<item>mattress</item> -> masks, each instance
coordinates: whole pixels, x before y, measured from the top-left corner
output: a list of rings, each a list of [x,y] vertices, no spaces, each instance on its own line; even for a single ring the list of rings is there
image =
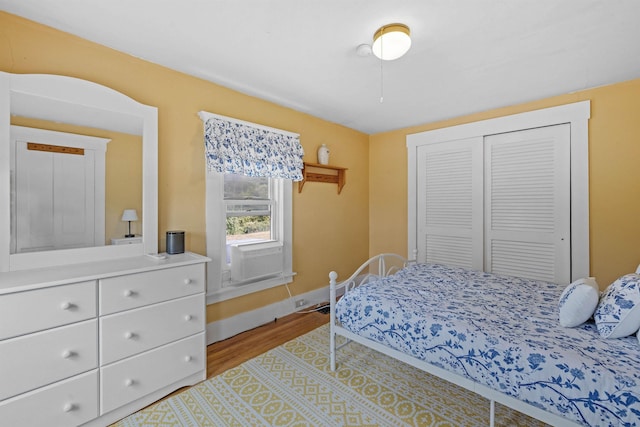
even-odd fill
[[[498,275],[433,264],[412,264],[390,277],[376,278],[344,295],[336,305],[336,318],[345,329],[439,367],[456,373],[523,401],[589,426],[640,426],[640,345],[635,336],[616,339],[601,339],[592,320],[576,328],[562,328],[558,321],[558,301],[564,287],[553,283]]]

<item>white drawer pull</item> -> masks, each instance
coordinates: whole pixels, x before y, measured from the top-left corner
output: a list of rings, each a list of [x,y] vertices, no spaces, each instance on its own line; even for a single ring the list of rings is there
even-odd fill
[[[65,350],[64,352],[63,350],[62,356],[64,359],[68,359],[74,356],[76,354],[73,351],[69,350]]]
[[[193,360],[192,356],[188,355],[184,357],[185,362],[189,362]]]
[[[72,403],[66,403],[63,407],[63,411],[65,412],[69,412],[73,411],[76,407],[77,406]]]
[[[192,280],[189,278],[185,278],[183,281],[185,285],[188,285],[192,283]]]
[[[135,294],[134,293],[132,290],[128,289],[124,291],[123,294],[126,297],[131,297]]]
[[[129,378],[127,379],[126,379],[124,383],[126,387],[128,387],[133,386],[135,382],[134,381],[134,380]]]
[[[184,316],[185,321],[191,321],[193,318],[193,316],[189,314],[188,314]]]
[[[60,304],[60,308],[63,310],[70,310],[73,306],[73,304],[67,301],[64,302]]]
[[[136,335],[132,332],[128,331],[124,334],[125,339],[133,339],[135,336]]]

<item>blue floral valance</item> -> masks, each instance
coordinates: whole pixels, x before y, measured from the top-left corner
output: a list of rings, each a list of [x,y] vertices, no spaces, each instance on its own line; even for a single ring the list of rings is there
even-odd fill
[[[256,176],[291,179],[296,182],[302,180],[303,157],[304,152],[297,135],[280,132],[256,125],[214,117],[210,117],[205,120],[204,141],[207,170],[225,173],[242,174],[248,176]]]

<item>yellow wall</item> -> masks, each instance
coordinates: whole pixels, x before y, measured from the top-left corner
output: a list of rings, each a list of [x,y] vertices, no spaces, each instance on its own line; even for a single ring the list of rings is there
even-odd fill
[[[165,248],[164,234],[169,229],[186,229],[185,249],[205,255],[205,172],[202,122],[197,116],[198,111],[203,110],[298,133],[306,153],[305,160],[315,162],[317,147],[324,142],[331,148],[331,164],[347,167],[347,184],[339,196],[335,184],[308,182],[300,194],[293,187],[293,270],[298,273],[290,287],[294,295],[322,287],[328,283],[328,272],[333,268],[343,275],[356,268],[368,256],[368,135],[171,70],[4,12],[0,12],[0,70],[13,73],[41,73],[65,75],[89,80],[115,89],[140,102],[158,107],[159,121],[159,224],[160,250]],[[282,300],[289,295],[283,286],[266,291],[209,306],[207,312],[208,322],[224,318]]]
[[[408,134],[586,100],[591,100],[591,118],[589,122],[590,248],[590,261],[591,275],[595,276],[602,289],[622,274],[633,272],[640,263],[640,184],[640,79],[630,81],[467,116],[454,119],[370,136],[370,211],[369,254],[386,251],[407,252],[407,154],[405,139]]]

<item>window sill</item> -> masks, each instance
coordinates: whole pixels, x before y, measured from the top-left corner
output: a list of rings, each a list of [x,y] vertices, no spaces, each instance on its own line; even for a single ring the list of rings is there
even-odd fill
[[[251,294],[257,292],[286,284],[293,282],[293,277],[296,273],[292,272],[290,273],[286,273],[276,277],[269,278],[251,283],[239,285],[230,285],[209,293],[206,295],[206,303],[208,305]]]

